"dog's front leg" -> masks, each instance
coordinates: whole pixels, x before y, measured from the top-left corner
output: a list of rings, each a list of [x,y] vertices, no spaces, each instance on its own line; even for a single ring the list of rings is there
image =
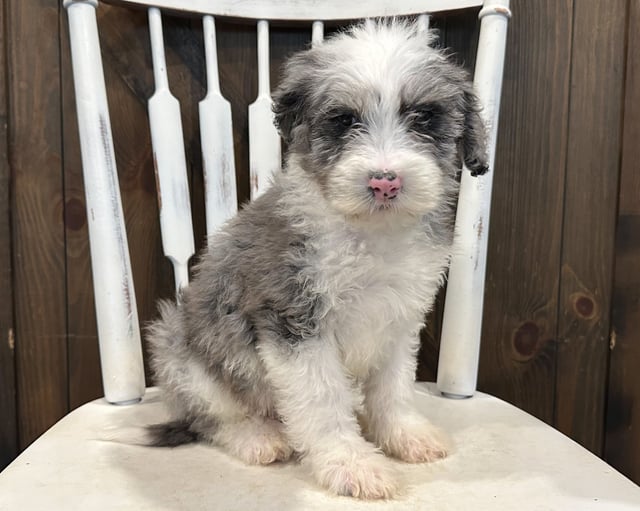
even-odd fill
[[[428,462],[446,457],[446,449],[442,434],[424,417],[414,407],[414,386],[416,363],[416,355],[419,343],[418,334],[408,334],[389,342],[387,357],[369,376],[364,386],[364,418],[365,436],[381,448],[386,454],[410,463]],[[402,327],[393,330],[397,333]]]
[[[303,463],[309,467],[315,479],[324,487],[337,494],[369,499],[389,498],[397,492],[397,486],[391,464],[375,446],[365,440],[361,435],[354,409],[359,402],[353,384],[340,363],[336,347],[331,341],[323,339],[309,339],[292,346],[286,341],[265,341],[259,348],[276,395],[277,411],[283,417],[289,442],[302,456]]]

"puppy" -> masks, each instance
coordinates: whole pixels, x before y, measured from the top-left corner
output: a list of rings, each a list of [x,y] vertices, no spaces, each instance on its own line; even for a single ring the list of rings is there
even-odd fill
[[[367,21],[291,58],[274,97],[275,121],[288,147],[287,164],[268,189],[213,236],[178,304],[160,303],[161,318],[148,328],[153,368],[175,420],[149,428],[155,445],[172,445],[199,440],[212,443],[249,464],[266,464],[290,458],[294,452],[320,485],[334,493],[368,499],[391,498],[399,489],[387,455],[410,463],[429,462],[447,455],[434,427],[412,407],[412,397],[420,330],[442,280],[452,251],[453,219],[460,156],[474,175],[486,172],[485,135],[478,104],[465,72],[448,61],[444,53],[431,47],[432,35],[405,21]]]

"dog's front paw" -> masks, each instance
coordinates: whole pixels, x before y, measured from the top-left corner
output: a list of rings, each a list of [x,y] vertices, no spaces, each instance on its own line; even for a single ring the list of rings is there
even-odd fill
[[[311,461],[313,474],[319,483],[328,490],[338,495],[349,496],[367,500],[378,499],[387,499],[396,495],[399,489],[392,465],[382,454],[373,451],[369,453],[337,452],[326,453],[322,455],[314,455]]]
[[[402,422],[393,426],[389,431],[385,438],[381,438],[378,443],[385,453],[408,463],[419,463],[430,462],[445,458],[447,454],[447,447],[443,435],[425,419]]]

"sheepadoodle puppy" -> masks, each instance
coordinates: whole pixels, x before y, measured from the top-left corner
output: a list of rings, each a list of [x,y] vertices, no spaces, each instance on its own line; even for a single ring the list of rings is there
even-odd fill
[[[420,330],[444,276],[452,249],[454,204],[461,161],[474,175],[486,172],[485,131],[467,74],[431,45],[433,36],[412,23],[399,21],[367,21],[289,59],[281,84],[274,95],[275,121],[288,147],[286,166],[263,195],[249,204],[211,239],[198,264],[192,284],[183,291],[179,303],[160,303],[161,317],[148,330],[153,369],[175,419],[149,429],[155,445],[175,445],[192,441],[210,442],[249,464],[266,464],[296,456],[321,486],[336,494],[372,499],[392,497],[399,489],[389,456],[414,464],[444,458],[446,449],[428,420],[414,409],[412,395]]]

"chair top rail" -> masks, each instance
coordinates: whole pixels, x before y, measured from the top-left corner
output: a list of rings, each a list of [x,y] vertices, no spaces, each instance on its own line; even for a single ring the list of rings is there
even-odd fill
[[[342,0],[327,0],[312,2],[305,0],[281,0],[277,2],[270,0],[105,0],[106,3],[143,7],[154,7],[179,12],[255,20],[263,19],[270,20],[301,21],[328,20],[345,20],[374,17],[399,16],[417,14],[426,12],[431,13],[482,6],[484,2],[480,0],[370,0],[364,2],[346,2]]]

